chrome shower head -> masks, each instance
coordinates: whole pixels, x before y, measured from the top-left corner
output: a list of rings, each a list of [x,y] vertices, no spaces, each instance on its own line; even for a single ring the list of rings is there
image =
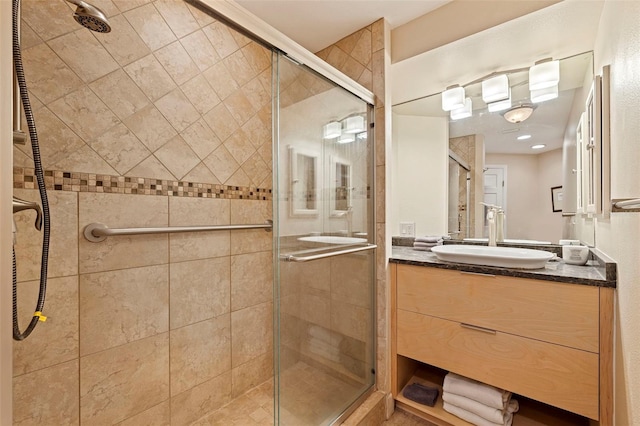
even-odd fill
[[[74,19],[83,26],[93,31],[101,33],[107,33],[112,31],[105,14],[100,9],[81,0],[65,0],[77,6],[77,8],[74,14]]]

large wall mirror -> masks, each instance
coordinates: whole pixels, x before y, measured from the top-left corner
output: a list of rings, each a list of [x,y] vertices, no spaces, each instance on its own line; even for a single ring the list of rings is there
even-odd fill
[[[450,113],[443,111],[441,93],[394,105],[394,152],[397,158],[405,158],[408,150],[415,150],[415,135],[423,135],[423,143],[429,145],[422,161],[443,163],[446,175],[428,177],[429,170],[404,169],[402,164],[396,164],[396,182],[405,182],[403,174],[421,175],[420,182],[434,186],[459,184],[459,188],[445,187],[443,191],[429,191],[430,196],[405,186],[393,188],[399,202],[394,219],[398,222],[416,222],[416,233],[421,234],[449,233],[453,238],[486,239],[487,232],[482,201],[500,205],[506,212],[505,237],[515,242],[556,243],[561,239],[575,238],[577,228],[593,226],[583,207],[581,212],[583,188],[585,184],[582,168],[589,163],[582,159],[586,151],[577,147],[588,130],[581,121],[593,79],[593,56],[591,51],[563,58],[559,61],[560,77],[556,92],[544,99],[533,96],[529,86],[529,67],[509,71],[508,64],[499,72],[506,72],[511,93],[511,107],[491,112],[482,97],[482,78],[463,86],[472,106],[470,116],[453,120]],[[446,152],[452,152],[469,167],[468,179],[450,179],[449,167],[459,168],[459,162],[449,161]],[[427,210],[442,210],[444,219],[421,225],[420,218],[428,215]],[[551,190],[560,186],[564,210],[555,212]],[[417,209],[403,204],[402,199],[431,196]],[[468,224],[461,220],[447,220],[448,210],[456,207],[456,218],[467,217]],[[593,233],[580,231],[584,243],[594,245]],[[449,132],[434,139],[433,135],[440,134],[443,122]],[[399,235],[398,229],[392,229],[393,235]],[[426,167],[443,174],[435,167]]]

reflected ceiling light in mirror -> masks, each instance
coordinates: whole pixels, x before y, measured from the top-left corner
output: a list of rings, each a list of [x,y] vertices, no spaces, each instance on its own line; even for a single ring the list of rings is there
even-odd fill
[[[447,88],[442,94],[442,109],[445,111],[451,111],[465,107],[465,89],[457,85]]]
[[[506,74],[502,74],[482,81],[482,98],[484,102],[488,104],[506,100],[511,95],[508,78]]]
[[[342,132],[344,133],[353,134],[362,132],[366,130],[364,117],[358,115],[354,115],[356,116],[351,116],[346,118],[342,120]]]
[[[356,137],[355,133],[344,133],[338,137],[338,143],[342,144],[351,143],[355,141]]]
[[[455,109],[450,112],[450,116],[452,120],[456,120],[471,117],[473,112],[472,111],[472,103],[471,98],[465,98],[464,105],[460,108]]]
[[[521,135],[517,137],[517,140],[526,140],[531,138],[532,136],[529,134],[523,134],[525,135]]]
[[[488,111],[491,112],[497,112],[501,111],[506,110],[512,107],[511,92],[510,88],[509,90],[508,88],[508,96],[506,99],[499,101],[495,101],[488,104]]]
[[[323,126],[323,135],[324,139],[332,139],[340,136],[342,132],[342,127],[341,123],[336,121],[333,121]]]
[[[541,149],[547,146],[544,144],[536,144],[538,145],[533,145],[532,144],[531,149],[538,150],[536,149]]]
[[[534,110],[536,106],[531,104],[522,104],[511,108],[503,113],[504,118],[511,123],[519,123],[524,121],[530,117]]]
[[[548,58],[537,62],[529,70],[529,87],[531,91],[543,89],[558,85],[560,77],[559,61]]]
[[[539,103],[550,100],[558,98],[558,85],[557,85],[546,88],[537,90],[531,90],[530,95],[531,101],[535,103]]]

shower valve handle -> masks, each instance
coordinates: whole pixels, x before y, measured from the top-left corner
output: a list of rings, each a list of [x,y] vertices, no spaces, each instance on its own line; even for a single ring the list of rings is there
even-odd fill
[[[35,228],[40,231],[42,228],[43,215],[42,210],[39,204],[35,202],[26,201],[21,199],[14,196],[13,199],[13,213],[25,210],[29,210],[31,209],[36,211],[36,215]]]

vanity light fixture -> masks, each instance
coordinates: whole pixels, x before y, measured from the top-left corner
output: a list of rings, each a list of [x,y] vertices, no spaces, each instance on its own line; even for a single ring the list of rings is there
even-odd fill
[[[346,118],[342,120],[342,133],[353,134],[362,132],[366,130],[364,117],[360,115],[351,116]]]
[[[482,98],[485,103],[489,104],[500,101],[503,101],[510,98],[511,94],[508,77],[506,74],[501,74],[482,81]]]
[[[442,94],[442,109],[445,111],[452,111],[457,109],[464,108],[465,104],[465,89],[457,85],[449,86]]]
[[[560,78],[560,74],[559,61],[548,58],[537,62],[529,70],[529,87],[530,91],[543,89],[558,85]]]
[[[472,111],[472,103],[471,98],[467,97],[464,102],[464,105],[460,108],[455,109],[450,112],[450,116],[452,120],[456,120],[471,117],[473,112]]]
[[[489,113],[490,112],[497,112],[501,111],[506,110],[512,107],[511,91],[509,87],[508,92],[508,97],[505,99],[500,101],[496,101],[492,102],[487,105]]]
[[[342,126],[340,122],[336,121],[333,121],[323,126],[323,135],[324,139],[332,139],[340,136],[342,132]]]
[[[342,144],[351,143],[355,141],[356,137],[355,133],[344,133],[338,137],[338,143]]]
[[[521,135],[517,137],[517,140],[526,140],[531,138],[532,136],[529,134],[523,134],[525,135]]]
[[[538,150],[536,149],[541,149],[547,146],[544,144],[536,144],[538,145],[533,145],[532,144],[531,149]]]
[[[539,103],[550,100],[558,98],[558,85],[550,87],[536,90],[531,90],[530,95],[531,101],[535,103]]]
[[[504,118],[511,123],[519,123],[524,121],[530,117],[534,110],[536,106],[532,104],[520,104],[509,109],[504,112],[503,115]]]

